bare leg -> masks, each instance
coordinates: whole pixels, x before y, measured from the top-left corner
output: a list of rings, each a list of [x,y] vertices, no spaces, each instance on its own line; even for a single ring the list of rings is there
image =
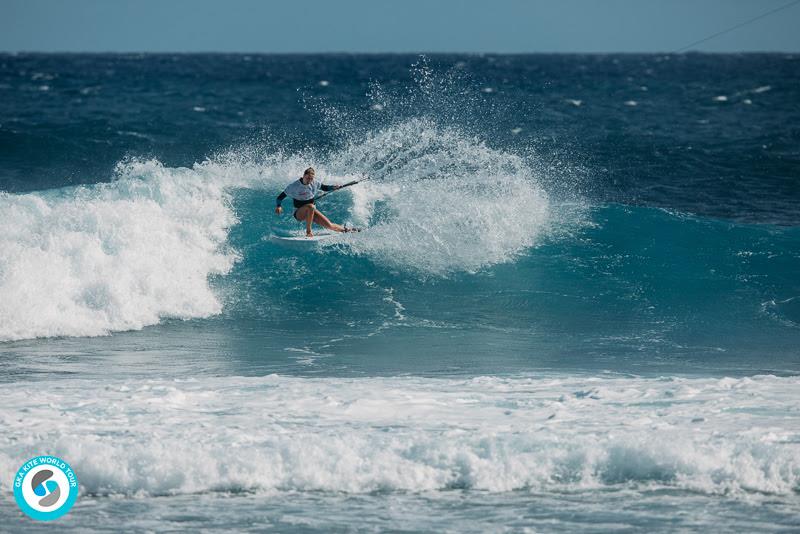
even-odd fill
[[[315,209],[313,205],[308,205],[306,211],[305,215],[306,227],[306,236],[310,237],[313,236],[312,229],[312,224],[315,217]]]
[[[333,223],[324,215],[320,212],[314,209],[314,214],[313,218],[314,222],[330,230],[338,232],[344,232],[346,231],[344,227],[338,224]]]
[[[301,222],[306,222],[306,236],[313,236],[312,229],[312,224],[314,217],[315,210],[313,205],[306,205],[297,209],[294,215],[295,219]]]
[[[295,214],[295,217],[298,221],[306,223],[306,235],[310,237],[313,236],[312,229],[312,221],[325,228],[337,232],[343,232],[347,231],[343,226],[333,223],[324,215],[315,208],[315,206],[309,204],[299,208]]]

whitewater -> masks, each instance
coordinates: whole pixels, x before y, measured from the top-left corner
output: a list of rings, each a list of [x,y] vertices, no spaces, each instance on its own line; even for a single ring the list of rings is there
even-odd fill
[[[271,375],[252,379],[231,378],[172,380],[109,380],[99,387],[93,382],[41,383],[37,403],[32,406],[24,387],[6,389],[6,409],[26,411],[25,421],[4,420],[8,441],[0,454],[0,471],[11,476],[18,451],[33,455],[42,439],[81,466],[81,482],[92,499],[172,497],[203,494],[274,496],[297,492],[332,492],[377,499],[382,492],[424,493],[478,491],[486,498],[510,492],[579,494],[602,491],[609,502],[623,493],[684,492],[690,501],[703,503],[718,496],[729,504],[738,502],[787,521],[798,509],[779,502],[791,499],[800,480],[797,379],[762,376],[740,379],[633,379],[621,377],[425,379],[414,378],[300,379]],[[641,519],[632,508],[618,513],[634,524]],[[54,426],[51,416],[53,408],[64,414]]]

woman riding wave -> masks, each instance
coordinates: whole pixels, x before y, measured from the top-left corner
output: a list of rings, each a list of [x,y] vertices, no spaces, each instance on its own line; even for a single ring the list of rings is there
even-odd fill
[[[333,223],[315,207],[314,201],[318,191],[333,191],[344,187],[339,185],[326,185],[315,181],[315,168],[309,167],[300,179],[289,184],[281,194],[277,197],[275,213],[280,215],[282,211],[281,202],[289,195],[292,199],[295,210],[293,214],[294,218],[301,222],[306,221],[306,236],[312,237],[312,222],[336,232],[348,232],[357,230]]]

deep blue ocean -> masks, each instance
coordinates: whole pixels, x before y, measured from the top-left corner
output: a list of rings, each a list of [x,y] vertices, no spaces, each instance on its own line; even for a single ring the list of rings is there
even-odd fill
[[[800,54],[579,55],[104,55],[0,54],[0,522],[12,530],[47,530],[18,511],[9,488],[17,468],[32,455],[50,453],[69,461],[81,483],[81,497],[58,527],[73,531],[257,530],[299,531],[788,531],[800,528]],[[275,197],[309,165],[324,184],[366,181],[320,199],[317,205],[331,220],[364,228],[313,244],[289,246],[270,237],[303,232],[300,222],[274,213]]]

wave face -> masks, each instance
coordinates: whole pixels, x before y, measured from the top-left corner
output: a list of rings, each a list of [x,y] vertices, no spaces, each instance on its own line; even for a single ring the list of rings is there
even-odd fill
[[[269,376],[257,378],[214,378],[184,381],[108,380],[102,389],[92,389],[87,381],[43,382],[37,393],[40,406],[29,406],[29,389],[18,384],[6,388],[2,417],[27,406],[24,422],[10,416],[0,447],[0,476],[12,478],[18,456],[33,455],[44,441],[52,454],[69,459],[88,495],[154,496],[248,491],[265,492],[323,491],[362,494],[385,491],[440,492],[461,488],[495,493],[523,491],[535,494],[598,490],[646,492],[661,488],[747,499],[750,493],[790,499],[800,487],[800,443],[796,378],[761,376],[741,379],[521,378],[478,378],[467,380],[404,378],[368,379],[304,379]],[[48,406],[57,406],[64,416],[54,426]],[[219,414],[225,414],[226,425],[217,425]]]

